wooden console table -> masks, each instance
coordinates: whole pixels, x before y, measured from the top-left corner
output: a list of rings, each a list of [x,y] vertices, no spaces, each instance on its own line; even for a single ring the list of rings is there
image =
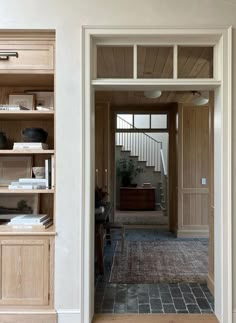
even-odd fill
[[[136,188],[130,187],[121,187],[120,190],[120,210],[155,210],[155,187],[134,187]]]

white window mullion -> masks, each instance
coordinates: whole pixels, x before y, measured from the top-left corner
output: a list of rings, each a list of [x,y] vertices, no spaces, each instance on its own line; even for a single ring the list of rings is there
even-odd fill
[[[133,47],[133,78],[136,79],[137,79],[137,44],[134,44]]]
[[[178,45],[174,45],[173,52],[173,78],[176,79],[178,78]]]

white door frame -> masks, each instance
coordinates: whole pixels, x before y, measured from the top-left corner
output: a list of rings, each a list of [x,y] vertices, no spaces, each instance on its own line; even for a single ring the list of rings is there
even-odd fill
[[[157,88],[161,90],[187,90],[191,89],[200,90],[215,90],[214,140],[214,189],[215,211],[215,239],[214,243],[215,257],[215,314],[221,323],[232,323],[232,179],[231,151],[232,139],[231,135],[232,125],[232,27],[198,28],[185,27],[181,28],[146,28],[139,27],[135,28],[125,27],[86,27],[82,27],[82,84],[81,88],[82,120],[82,165],[80,171],[82,178],[83,188],[81,195],[81,260],[81,322],[90,323],[93,317],[94,289],[94,183],[95,173],[94,150],[94,89],[140,90]],[[102,79],[92,81],[96,72],[94,49],[97,42],[105,44],[123,43],[133,43],[136,39],[139,44],[141,39],[144,44],[182,44],[195,45],[199,44],[214,45],[218,54],[214,56],[215,62],[214,79],[210,80],[179,79],[175,78],[170,80],[112,79],[108,80]]]

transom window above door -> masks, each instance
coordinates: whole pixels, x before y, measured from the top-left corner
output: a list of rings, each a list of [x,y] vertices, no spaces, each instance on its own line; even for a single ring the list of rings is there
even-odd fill
[[[168,128],[167,119],[167,115],[166,113],[158,114],[127,114],[121,113],[123,114],[117,114],[116,121],[116,128],[117,130],[122,129],[143,129],[147,130],[160,129],[166,130]]]
[[[96,48],[96,79],[214,79],[214,46],[210,46],[196,45],[192,46],[174,45],[136,45],[113,45],[115,46],[99,45]]]

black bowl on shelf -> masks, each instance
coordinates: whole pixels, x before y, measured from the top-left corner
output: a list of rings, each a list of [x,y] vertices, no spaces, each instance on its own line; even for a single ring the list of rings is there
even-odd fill
[[[0,132],[0,149],[7,149],[8,147],[7,139],[5,134],[4,132]]]
[[[40,128],[26,128],[22,130],[22,135],[24,143],[25,142],[38,142],[45,143],[47,139],[48,135],[48,134],[44,129]]]

